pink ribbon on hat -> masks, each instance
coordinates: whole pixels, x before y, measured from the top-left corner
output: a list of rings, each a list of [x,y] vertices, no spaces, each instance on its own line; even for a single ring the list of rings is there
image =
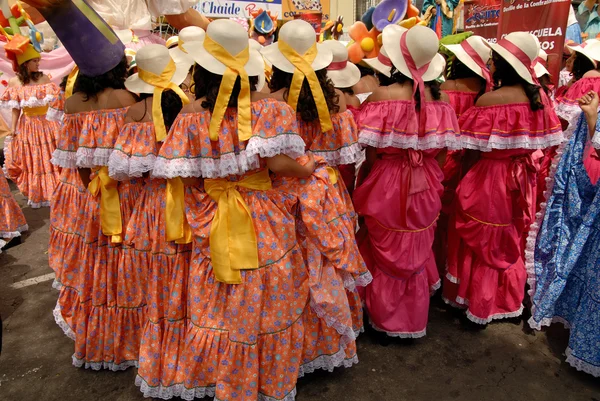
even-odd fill
[[[539,63],[543,65],[546,63],[546,59],[545,61],[542,57],[537,57],[533,62],[533,64],[534,66],[538,64]]]
[[[403,57],[412,76],[413,82],[413,97],[419,89],[421,106],[418,112],[419,118],[419,134],[424,134],[426,122],[426,112],[424,111],[426,99],[425,94],[425,84],[423,78],[423,76],[428,69],[431,62],[429,62],[419,68],[418,69],[407,46],[406,39],[407,33],[405,33],[401,36],[400,46]]]
[[[470,44],[466,39],[460,45],[476,64],[481,68],[483,76],[486,82],[486,92],[490,90],[492,86],[492,79],[491,74],[486,64],[481,57]]]
[[[551,106],[550,100],[539,82],[534,71],[534,67],[537,62],[537,58],[532,61],[526,53],[517,46],[508,40],[504,38],[499,41],[498,45],[506,49],[520,61],[528,70],[531,75],[534,84],[540,86],[540,95],[542,102],[545,106]]]
[[[342,60],[344,61],[332,62],[327,68],[327,70],[333,70],[331,71],[337,70],[341,70],[347,67],[347,60]]]
[[[388,67],[392,67],[393,65],[390,59],[386,56],[380,52],[377,56],[378,61],[382,63],[384,65]]]

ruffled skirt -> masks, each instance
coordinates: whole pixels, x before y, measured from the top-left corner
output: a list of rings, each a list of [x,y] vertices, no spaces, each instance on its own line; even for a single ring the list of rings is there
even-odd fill
[[[57,122],[46,120],[45,116],[37,116],[31,117],[23,114],[20,118],[16,136],[5,140],[5,172],[7,177],[16,183],[21,193],[28,198],[28,204],[33,208],[49,206],[59,178],[59,169],[50,162],[53,153],[56,147],[55,135],[61,130]]]
[[[12,194],[8,183],[1,169],[0,171],[0,240],[9,240],[13,238],[18,237],[24,232],[28,230],[28,226],[23,213]]]

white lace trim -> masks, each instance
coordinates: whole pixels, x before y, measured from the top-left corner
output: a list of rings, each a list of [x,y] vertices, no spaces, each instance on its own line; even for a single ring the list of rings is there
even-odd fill
[[[458,309],[464,309],[467,307],[465,306],[455,302],[448,299],[443,295],[442,294],[442,299],[446,304]]]
[[[59,306],[58,301],[53,311],[53,315],[56,323],[62,330],[65,335],[74,341],[75,341],[75,333],[67,323],[63,317],[62,314],[60,304]],[[53,286],[54,288],[54,284],[53,282]]]
[[[365,287],[370,284],[373,280],[373,277],[370,271],[366,271],[366,272],[355,278],[355,287]]]
[[[577,105],[565,103],[563,102],[559,102],[555,109],[558,117],[566,121],[570,122],[577,119],[582,112],[581,108]]]
[[[543,149],[559,145],[565,141],[564,135],[562,131],[540,138],[518,137],[504,138],[493,136],[486,140],[479,139],[466,136],[461,136],[459,148],[462,149],[469,149],[478,150],[484,152],[489,152],[496,149],[502,150],[511,149]]]
[[[350,164],[354,164],[358,163],[362,161],[364,157],[364,152],[362,147],[359,143],[355,143],[347,147],[344,147],[338,150],[332,151],[312,151],[316,156],[320,156],[326,161],[329,166],[334,166]]]
[[[52,287],[52,288],[60,291],[61,290],[63,286],[61,282],[56,278],[53,280]]]
[[[576,357],[572,355],[572,348],[567,348],[565,352],[566,354],[566,362],[570,364],[574,368],[579,371],[581,371],[591,375],[595,377],[600,377],[600,366],[595,366]]]
[[[378,327],[373,323],[371,319],[369,319],[369,322],[372,328],[377,331],[385,333],[387,336],[401,338],[408,338],[417,339],[426,336],[426,327],[424,330],[417,332],[390,332],[382,329]]]
[[[156,387],[152,387],[140,376],[138,374],[135,380],[135,385],[139,387],[145,398],[156,398],[164,400],[168,400],[174,397],[179,397],[184,400],[191,401],[196,398],[215,397],[215,386],[199,387],[191,389],[186,388],[183,383],[173,385],[168,387],[160,385]],[[258,396],[257,401],[295,401],[295,397],[297,392],[295,387],[291,392],[282,399],[277,399],[259,393]],[[213,401],[219,401],[216,397]]]
[[[156,161],[156,155],[138,156],[129,156],[118,150],[114,150],[110,156],[108,164],[109,170],[109,176],[114,179],[120,181],[125,181],[131,178],[140,178],[145,173],[151,172]]]
[[[7,242],[1,239],[0,240],[0,254],[2,253],[2,249],[7,243]]]
[[[46,119],[49,121],[55,121],[61,123],[63,122],[64,115],[64,111],[50,107],[46,115]]]
[[[570,323],[565,319],[559,316],[556,316],[551,318],[545,318],[538,322],[532,317],[527,321],[530,327],[535,330],[542,330],[543,327],[547,327],[554,323],[558,323],[563,324],[564,328],[570,329],[571,327]]]
[[[430,296],[432,296],[441,288],[442,282],[440,278],[436,283],[430,286]]]
[[[77,149],[76,156],[76,166],[80,168],[93,168],[101,166],[107,166],[111,155],[114,149],[110,148],[81,148],[81,147]]]
[[[28,200],[27,203],[32,209],[38,209],[44,207],[49,207],[51,206],[51,202],[49,201],[37,202],[33,202],[30,200]]]
[[[59,149],[55,149],[52,156],[51,160],[50,160],[52,164],[59,167],[72,169],[77,168],[76,162],[77,158],[76,153]]]
[[[13,109],[33,108],[38,107],[43,107],[56,100],[56,95],[46,95],[43,99],[39,99],[35,96],[28,99],[24,99],[19,101],[13,100],[4,101],[0,101],[0,108]]]
[[[20,237],[22,233],[28,231],[29,229],[28,225],[26,224],[21,226],[17,227],[15,231],[10,231],[6,232],[4,231],[0,231],[0,239],[10,239],[8,240],[18,237]]]
[[[357,336],[352,327],[347,326],[338,320],[334,317],[328,315],[326,311],[321,307],[317,305],[315,301],[311,298],[310,305],[311,309],[315,312],[320,319],[324,320],[327,326],[337,331],[341,336],[340,342],[343,349],[350,343],[355,341]]]
[[[113,362],[87,362],[84,360],[76,358],[73,354],[72,360],[74,366],[79,368],[83,367],[97,371],[104,369],[109,370],[115,372],[119,371],[123,371],[131,367],[139,368],[139,364],[138,361],[126,361],[120,364],[116,364]]]
[[[378,148],[384,148],[391,147],[403,149],[412,149],[419,150],[440,149],[447,148],[453,150],[457,150],[462,149],[459,137],[456,133],[452,132],[445,134],[433,134],[420,138],[416,135],[396,134],[394,133],[383,135],[379,133],[361,131],[359,135],[359,143],[364,146],[368,146]]]
[[[517,311],[513,312],[504,313],[496,314],[490,316],[486,318],[481,318],[474,315],[467,309],[466,315],[468,319],[475,323],[483,325],[489,323],[494,320],[506,319],[507,318],[512,318],[521,316],[524,308],[522,304]]]
[[[464,307],[469,306],[469,301],[466,299],[459,296],[456,297],[456,302],[461,305],[466,306]]]
[[[298,134],[282,134],[268,139],[256,136],[250,138],[245,150],[248,158],[257,155],[262,158],[273,157],[280,154],[284,154],[295,159],[304,155],[306,146],[304,141]]]
[[[445,278],[450,282],[456,284],[460,284],[460,279],[454,276],[448,272],[447,271]]]
[[[351,358],[347,358],[344,349],[341,349],[333,355],[321,355],[314,360],[306,363],[300,366],[299,371],[298,378],[302,378],[307,374],[313,373],[317,370],[325,370],[329,372],[333,372],[335,368],[342,367],[349,368],[358,363],[358,358],[356,355]]]

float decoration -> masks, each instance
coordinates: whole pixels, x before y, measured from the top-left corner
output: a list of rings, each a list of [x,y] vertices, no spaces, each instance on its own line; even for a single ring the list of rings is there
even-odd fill
[[[4,46],[7,57],[12,63],[13,70],[18,71],[19,65],[27,61],[40,57],[41,45],[43,42],[43,35],[37,31],[29,19],[27,14],[18,3],[9,8],[8,0],[2,0],[0,3],[1,21],[5,23],[0,29],[0,33],[3,35],[7,42]],[[30,37],[23,36],[20,32],[20,25],[26,22],[31,30]]]
[[[261,9],[256,10],[258,11],[252,11],[251,14],[249,36],[263,46],[266,46],[272,43],[274,38],[273,36],[277,28],[277,14],[272,15],[270,11]]]
[[[321,34],[321,41],[328,40],[339,40],[339,39],[343,33],[343,16],[339,16],[335,21],[329,20],[325,25]]]
[[[349,34],[353,42],[348,48],[349,58],[350,61],[355,64],[359,63],[364,58],[376,58],[379,51],[380,45],[378,38],[380,32],[373,28],[369,31],[363,22],[357,21],[349,28]]]
[[[374,27],[381,33],[386,26],[397,23],[404,19],[408,8],[408,0],[384,0],[377,5],[373,11],[371,19]]]

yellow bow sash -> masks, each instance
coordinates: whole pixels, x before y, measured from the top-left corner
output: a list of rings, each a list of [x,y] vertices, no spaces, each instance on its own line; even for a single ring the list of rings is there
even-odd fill
[[[258,251],[256,235],[250,210],[236,187],[262,191],[269,190],[272,186],[268,171],[266,169],[236,182],[232,182],[225,179],[205,179],[204,184],[205,190],[212,199],[219,204],[212,222],[210,234],[210,250],[213,269],[215,276],[218,281],[230,284],[241,284],[240,270],[258,269]]]
[[[65,89],[65,100],[71,97],[73,94],[75,83],[77,79],[79,71],[79,67],[75,66],[68,76]]]
[[[209,130],[210,139],[214,141],[218,140],[219,131],[238,75],[241,79],[241,87],[238,99],[238,137],[240,141],[244,141],[249,140],[252,134],[251,102],[249,78],[244,67],[249,59],[249,46],[236,55],[232,55],[219,44],[206,35],[204,42],[204,47],[210,54],[227,67],[221,82],[217,99],[212,115]]]
[[[122,243],[122,224],[120,202],[117,186],[118,182],[110,178],[108,172],[108,167],[102,166],[96,172],[96,177],[89,183],[88,188],[89,192],[94,196],[100,195],[100,212],[101,228],[104,235],[111,237],[111,243]]]
[[[338,170],[332,167],[327,167],[326,169],[328,173],[330,181],[333,185],[336,185],[338,181]]]
[[[176,65],[171,59],[164,70],[158,75],[138,68],[139,79],[155,87],[153,95],[153,99],[152,116],[155,128],[156,138],[157,142],[161,142],[165,140],[167,134],[162,111],[161,100],[163,91],[169,89],[173,90],[181,99],[184,105],[189,104],[189,99],[181,89],[175,84],[171,80],[176,70]]]
[[[315,72],[312,68],[311,64],[317,56],[317,50],[316,43],[308,49],[304,55],[300,55],[288,44],[279,38],[278,47],[281,52],[288,61],[295,66],[295,69],[288,97],[288,104],[296,111],[297,105],[304,80],[305,77],[309,84],[318,112],[321,128],[323,132],[333,129],[330,113],[320,84]]]
[[[166,237],[167,241],[174,241],[178,244],[187,244],[192,242],[192,235],[190,227],[185,214],[185,187],[182,179],[179,177],[167,180],[166,196]]]
[[[48,110],[49,106],[41,106],[39,107],[27,107],[23,109],[23,113],[27,116],[29,117],[46,115]]]

